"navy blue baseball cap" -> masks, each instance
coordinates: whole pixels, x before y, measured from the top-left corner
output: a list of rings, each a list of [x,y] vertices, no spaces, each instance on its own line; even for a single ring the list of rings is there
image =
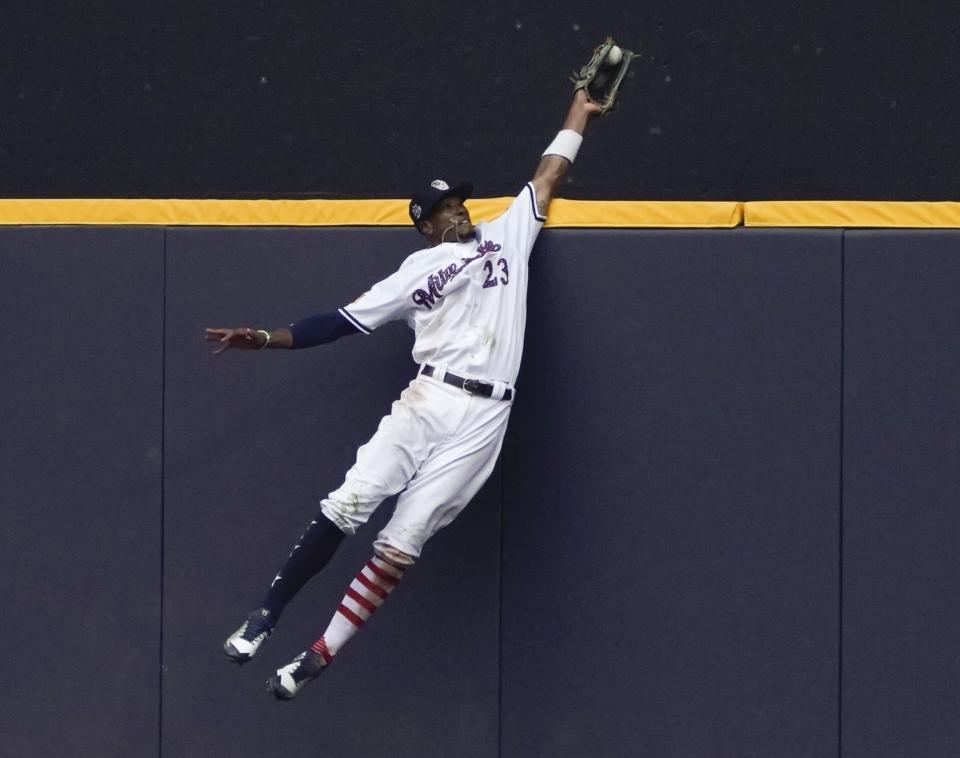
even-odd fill
[[[470,197],[473,191],[473,184],[468,182],[452,186],[442,179],[434,179],[429,185],[421,190],[414,192],[409,205],[409,214],[415,226],[419,227],[420,222],[429,218],[438,204],[447,197],[455,196],[464,201]]]

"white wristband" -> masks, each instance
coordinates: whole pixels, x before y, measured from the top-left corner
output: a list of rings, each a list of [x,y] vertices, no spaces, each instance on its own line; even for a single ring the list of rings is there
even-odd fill
[[[257,349],[262,350],[267,348],[271,341],[271,335],[269,331],[261,329],[258,329],[256,333],[264,335],[266,341]]]
[[[556,137],[544,152],[543,155],[558,155],[567,159],[572,163],[575,159],[583,139],[583,135],[571,129],[564,129],[559,131]]]

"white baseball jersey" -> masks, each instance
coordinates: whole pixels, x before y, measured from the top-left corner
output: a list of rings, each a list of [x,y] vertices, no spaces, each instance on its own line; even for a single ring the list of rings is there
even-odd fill
[[[499,218],[476,226],[476,238],[460,243],[444,243],[412,253],[397,271],[339,312],[364,333],[389,321],[405,319],[415,333],[414,360],[469,378],[513,384],[519,371],[526,317],[526,295],[530,252],[545,219],[538,214],[533,186],[529,183]],[[456,518],[491,474],[505,437],[512,401],[470,394],[421,373],[412,380],[368,442],[359,448],[355,465],[348,471],[343,484],[320,502],[324,514],[350,535],[366,522],[384,498],[400,492],[394,514],[374,542],[375,550],[394,549],[416,559],[429,538]]]
[[[476,225],[476,239],[442,243],[411,254],[395,273],[373,286],[370,290],[339,312],[365,334],[390,321],[404,319],[416,334],[412,355],[417,364],[429,363],[465,377],[512,384],[516,379],[521,360],[526,317],[526,300],[529,255],[545,219],[538,213],[533,185],[529,182],[500,217]]]

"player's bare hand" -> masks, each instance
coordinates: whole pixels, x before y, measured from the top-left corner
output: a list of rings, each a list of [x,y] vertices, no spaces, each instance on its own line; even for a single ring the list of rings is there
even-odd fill
[[[212,354],[217,355],[229,349],[252,350],[257,350],[262,347],[264,339],[258,332],[250,328],[207,328],[205,339],[209,341],[217,342],[219,346]]]
[[[583,134],[586,127],[590,119],[602,113],[600,106],[590,101],[586,93],[582,88],[575,92],[563,126],[564,129],[569,129],[577,132]]]
[[[592,116],[600,115],[602,112],[602,108],[597,104],[590,101],[588,97],[585,89],[580,89],[575,92],[574,99],[574,104],[583,110],[587,115]]]

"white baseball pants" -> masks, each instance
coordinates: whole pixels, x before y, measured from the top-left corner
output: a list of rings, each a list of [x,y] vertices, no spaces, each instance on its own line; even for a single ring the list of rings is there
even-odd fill
[[[463,390],[419,374],[402,393],[369,442],[359,448],[355,465],[348,471],[343,485],[321,501],[322,512],[348,534],[355,534],[385,498],[401,491],[393,516],[374,542],[374,549],[393,548],[417,559],[426,541],[457,517],[491,474],[502,446],[512,402],[471,395]]]

